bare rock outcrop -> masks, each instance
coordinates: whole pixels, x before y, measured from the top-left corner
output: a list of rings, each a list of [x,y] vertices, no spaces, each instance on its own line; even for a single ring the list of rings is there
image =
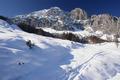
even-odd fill
[[[98,15],[93,15],[91,18],[90,26],[91,26],[94,31],[101,31],[105,34],[111,34],[109,35],[114,34],[120,34],[119,30],[120,28],[120,19],[118,17],[114,17],[108,14],[102,14]]]
[[[83,20],[87,19],[87,13],[83,10],[79,8],[75,8],[75,9],[71,11],[71,18],[78,20]]]

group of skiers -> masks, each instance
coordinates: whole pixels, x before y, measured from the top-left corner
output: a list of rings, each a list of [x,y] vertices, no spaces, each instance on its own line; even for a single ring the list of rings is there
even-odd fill
[[[26,45],[30,48],[28,49],[32,49],[34,45],[35,44],[31,42],[33,41],[29,40],[27,42],[26,40]],[[26,63],[22,62],[19,62],[16,64],[20,65],[24,65]]]

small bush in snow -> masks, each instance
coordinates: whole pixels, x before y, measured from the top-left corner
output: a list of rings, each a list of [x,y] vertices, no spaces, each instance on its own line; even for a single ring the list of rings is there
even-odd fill
[[[115,35],[114,36],[114,41],[116,46],[118,47],[119,45],[119,39],[118,41],[119,35],[117,34]]]

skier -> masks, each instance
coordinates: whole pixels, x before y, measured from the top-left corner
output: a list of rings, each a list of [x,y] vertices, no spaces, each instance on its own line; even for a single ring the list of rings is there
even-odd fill
[[[31,40],[28,40],[26,43],[26,44],[30,49],[35,45],[33,44],[32,44]]]

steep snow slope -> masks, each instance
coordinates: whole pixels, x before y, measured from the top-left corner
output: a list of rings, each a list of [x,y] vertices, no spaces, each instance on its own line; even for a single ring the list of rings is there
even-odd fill
[[[119,74],[118,74],[116,79],[115,75],[120,72],[120,47],[117,48],[113,43],[92,44],[88,44],[84,45],[79,43],[72,42],[67,40],[63,40],[46,37],[41,36],[33,34],[31,34],[21,31],[18,27],[14,25],[10,25],[4,21],[0,20],[0,80],[108,80],[106,79],[113,80],[118,80]],[[31,40],[35,45],[32,49],[28,49],[30,48],[26,45],[26,40]]]

